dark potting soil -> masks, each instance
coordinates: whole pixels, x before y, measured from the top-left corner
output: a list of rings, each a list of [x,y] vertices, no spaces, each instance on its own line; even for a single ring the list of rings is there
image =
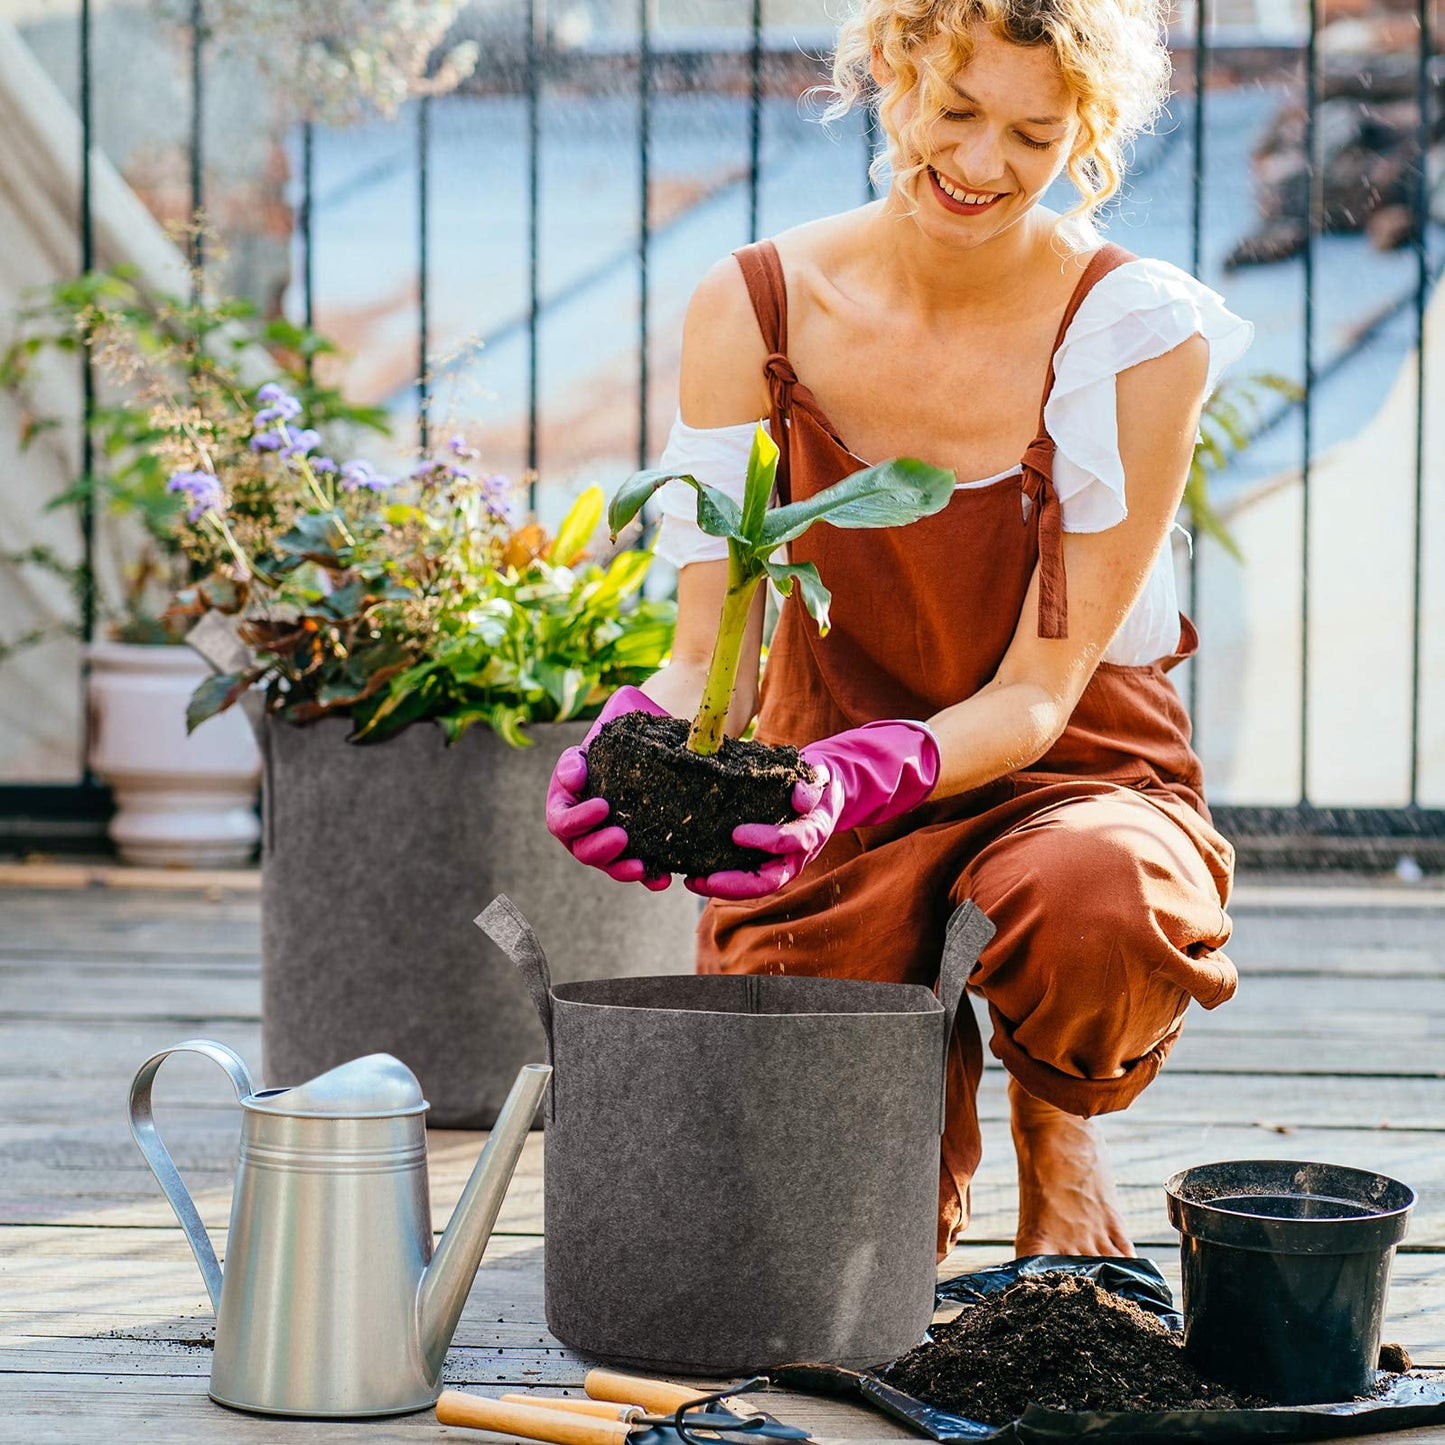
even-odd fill
[[[698,876],[721,870],[756,871],[770,856],[756,849],[741,848],[731,840],[734,827],[743,822],[785,823],[796,816],[791,800],[794,784],[812,777],[796,748],[726,739],[719,753],[705,757],[686,750],[688,721],[639,711],[619,716],[605,725],[588,747],[586,795],[606,797],[611,810],[609,819],[627,830],[630,854],[642,859],[652,874],[671,873]]]
[[[932,1342],[919,1346],[881,1372],[885,1381],[928,1403],[990,1425],[1002,1425],[1021,1416],[1029,1403],[1070,1411],[1151,1411],[1171,1409],[1226,1409],[1265,1405],[1265,1401],[1238,1395],[1198,1375],[1185,1360],[1179,1338],[1149,1312],[1082,1277],[1060,1272],[1027,1277],[998,1295],[964,1309],[956,1319],[931,1328]]]

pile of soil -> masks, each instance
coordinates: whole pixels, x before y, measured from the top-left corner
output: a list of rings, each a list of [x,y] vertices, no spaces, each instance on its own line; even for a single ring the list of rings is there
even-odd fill
[[[1198,1375],[1185,1360],[1178,1336],[1147,1311],[1080,1276],[1056,1272],[1027,1277],[996,1296],[966,1308],[956,1319],[931,1328],[932,1342],[917,1347],[882,1372],[883,1379],[917,1399],[996,1427],[1020,1417],[1029,1403],[1067,1411],[1213,1410],[1264,1406],[1269,1402],[1235,1393]]]
[[[721,870],[756,871],[771,856],[758,850],[739,847],[731,841],[734,827],[743,822],[785,823],[796,816],[791,800],[794,785],[813,776],[795,748],[726,738],[718,754],[703,756],[687,751],[688,721],[639,711],[621,715],[605,725],[588,747],[586,796],[606,797],[610,807],[609,818],[628,832],[629,855],[641,858],[651,874],[677,873],[698,877]]]

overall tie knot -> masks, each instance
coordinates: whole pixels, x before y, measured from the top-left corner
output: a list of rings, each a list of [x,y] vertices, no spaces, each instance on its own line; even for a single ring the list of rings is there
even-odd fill
[[[1052,481],[1052,468],[1056,450],[1054,440],[1046,433],[1042,433],[1026,449],[1021,460],[1024,466],[1038,473],[1047,480]]]
[[[791,363],[785,354],[775,351],[768,356],[765,365],[765,371],[769,379],[774,408],[780,413],[786,412],[790,404],[792,388],[798,383],[797,375]]]

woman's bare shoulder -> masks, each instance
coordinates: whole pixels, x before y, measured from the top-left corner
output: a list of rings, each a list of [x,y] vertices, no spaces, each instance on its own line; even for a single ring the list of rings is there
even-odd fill
[[[768,351],[737,258],[728,254],[714,263],[699,281],[690,300],[684,323],[678,399],[683,420],[693,427],[718,427],[756,419],[767,411],[768,395],[764,372]]]
[[[700,279],[689,302],[684,329],[680,400],[684,420],[692,426],[719,426],[757,418],[769,405],[764,367],[771,348],[763,334],[738,258],[731,253],[718,259]],[[819,288],[826,288],[847,248],[853,225],[849,213],[817,219],[781,232],[773,240],[785,272],[789,318],[806,311]]]

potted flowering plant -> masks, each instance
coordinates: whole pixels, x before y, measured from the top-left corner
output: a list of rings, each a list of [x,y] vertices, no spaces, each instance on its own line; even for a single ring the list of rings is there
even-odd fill
[[[200,576],[176,598],[176,612],[226,617],[235,633],[234,659],[195,692],[189,716],[196,727],[247,699],[257,716],[265,766],[262,910],[264,1046],[273,1078],[304,1077],[362,1053],[384,1050],[408,1060],[422,1078],[437,1125],[489,1126],[518,1067],[544,1046],[524,993],[502,956],[480,957],[470,921],[478,902],[505,891],[543,917],[571,978],[667,972],[688,968],[695,917],[693,902],[576,878],[546,832],[543,799],[559,754],[580,741],[612,690],[655,672],[671,645],[674,604],[639,596],[651,555],[633,550],[591,561],[585,552],[604,511],[600,488],[584,490],[552,537],[531,521],[514,520],[510,483],[486,472],[461,436],[397,475],[327,454],[297,397],[275,382],[259,389],[254,412],[201,426],[180,413],[166,419],[169,486],[186,502],[180,533]]]
[[[117,806],[108,831],[123,861],[147,864],[225,866],[250,861],[260,832],[254,806],[261,763],[253,737],[240,716],[218,719],[188,736],[184,718],[189,696],[208,671],[200,658],[183,646],[190,619],[166,613],[170,596],[200,575],[177,530],[183,500],[168,487],[165,416],[188,411],[214,418],[251,412],[242,372],[264,357],[268,372],[280,366],[315,416],[379,427],[375,410],[350,406],[334,390],[308,382],[306,361],[331,349],[322,337],[282,320],[261,321],[249,301],[208,301],[198,287],[192,301],[147,295],[136,283],[134,268],[122,266],[62,281],[30,298],[15,316],[15,334],[0,358],[0,383],[22,403],[22,449],[62,424],[40,405],[48,364],[89,348],[103,386],[91,420],[97,462],[49,506],[94,510],[101,558],[100,637],[88,647],[89,766],[112,790]],[[55,630],[80,634],[82,571],[51,548],[33,547],[0,557],[9,564],[44,568],[67,579],[77,596],[76,617],[0,645],[0,659]]]

